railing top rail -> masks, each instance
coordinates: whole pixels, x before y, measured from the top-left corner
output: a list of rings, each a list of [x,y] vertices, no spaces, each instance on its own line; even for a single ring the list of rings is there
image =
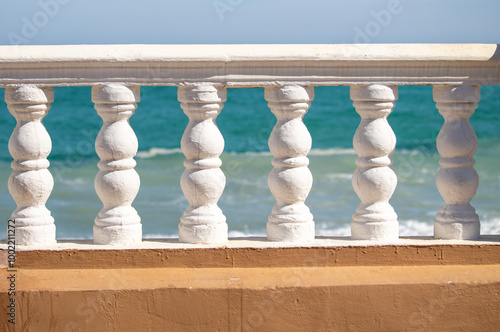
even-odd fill
[[[89,63],[102,62],[132,62],[136,63],[145,62],[173,62],[208,61],[212,62],[257,61],[292,61],[296,60],[307,61],[457,61],[500,61],[500,54],[496,44],[267,44],[199,45],[132,45],[64,45],[0,46],[0,63],[32,63],[79,62]]]
[[[497,44],[342,44],[320,45],[309,44],[305,45],[100,45],[0,46],[0,86],[27,84],[48,85],[90,85],[114,82],[142,85],[178,85],[204,82],[217,83],[235,87],[276,85],[282,82],[287,84],[294,83],[305,85],[350,85],[379,83],[383,84],[416,85],[443,84],[472,84],[477,85],[500,84],[500,52]]]

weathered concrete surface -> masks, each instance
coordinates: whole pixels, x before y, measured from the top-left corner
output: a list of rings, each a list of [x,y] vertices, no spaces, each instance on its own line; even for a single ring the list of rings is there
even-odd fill
[[[235,247],[176,249],[80,250],[73,249],[22,251],[16,252],[16,323],[17,331],[139,331],[143,330],[186,331],[346,331],[433,331],[495,331],[500,325],[500,245],[472,243],[468,244],[391,245],[371,246],[263,248]],[[0,283],[1,303],[8,303],[7,283]],[[0,322],[3,330],[14,331],[5,319]],[[3,267],[0,276],[4,281],[9,272]]]
[[[262,87],[276,85],[277,81],[287,85],[299,84],[305,86],[386,84],[391,85],[409,85],[452,84],[479,85],[500,84],[500,54],[497,44],[346,44],[308,45],[71,45],[67,46],[45,45],[0,46],[0,86],[31,84],[51,86],[69,86],[106,84],[112,82],[126,82],[133,85],[165,85],[176,86],[192,83],[224,84],[228,87]]]
[[[140,98],[140,88],[136,86],[132,87],[118,84],[106,84],[92,87],[92,98],[97,112],[104,122],[96,139],[95,148],[96,152],[100,158],[98,165],[99,171],[94,181],[96,192],[103,203],[103,207],[96,218],[93,230],[94,243],[115,245],[120,244],[126,245],[142,241],[142,230],[141,219],[137,212],[131,205],[140,188],[140,179],[138,174],[134,169],[136,163],[133,158],[136,154],[138,149],[138,140],[129,122],[129,118],[133,115]]]
[[[393,161],[391,156],[396,146],[396,137],[387,120],[388,115],[393,111],[398,94],[397,86],[373,85],[350,87],[350,95],[357,113],[362,117],[353,139],[353,146],[358,156],[356,162],[357,168],[352,177],[352,185],[361,202],[354,214],[351,224],[352,239],[375,240],[384,240],[397,239],[399,235],[399,226],[395,212],[389,201],[396,188],[397,182],[397,175],[390,167]]]

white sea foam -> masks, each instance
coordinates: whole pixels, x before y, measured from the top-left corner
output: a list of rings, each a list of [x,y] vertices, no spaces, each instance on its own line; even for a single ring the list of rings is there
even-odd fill
[[[352,178],[352,174],[350,173],[329,173],[331,174],[326,174],[325,177],[326,178],[330,180],[339,180],[337,179],[351,180]]]
[[[404,237],[411,236],[433,236],[433,222],[427,222],[415,220],[404,220],[399,222],[399,226],[400,236]],[[319,236],[350,236],[350,224],[344,225],[338,227],[328,228],[328,223],[322,223],[318,225],[316,233]],[[492,219],[481,221],[481,235],[500,234],[500,217]]]
[[[64,184],[70,186],[76,186],[93,184],[93,179],[80,178],[76,178],[70,179],[64,178],[60,181]]]
[[[400,221],[400,237],[415,236],[433,236],[433,223],[414,220],[407,220],[405,221]],[[351,232],[350,228],[350,224],[346,224],[332,228],[325,222],[318,222],[316,229],[316,236],[339,237],[349,237]],[[500,218],[495,218],[481,222],[481,234],[485,235],[492,234],[500,234]],[[265,231],[234,230],[230,230],[228,234],[229,238],[260,237],[266,237]],[[174,239],[178,238],[178,233],[166,232],[164,233],[145,233],[143,238],[150,239]],[[62,234],[62,238],[76,240],[87,240],[92,238],[86,237],[64,236],[67,234]]]
[[[400,236],[433,236],[433,222],[426,222],[415,220],[405,220],[403,221],[399,221],[399,228]]]
[[[339,237],[345,237],[350,236],[351,231],[350,224],[338,226],[339,227],[328,228],[328,224],[326,223],[318,223],[316,230],[316,235],[318,236]]]
[[[229,238],[233,238],[250,237],[266,237],[266,236],[265,232],[260,232],[234,231],[229,231],[228,234]]]
[[[161,233],[148,233],[144,234],[143,238],[148,239],[176,239],[178,238],[178,234],[166,233],[165,234]]]
[[[182,150],[179,148],[173,148],[169,149],[163,148],[158,148],[154,147],[146,151],[139,151],[136,155],[136,157],[144,159],[150,158],[161,155],[163,155],[182,154]]]
[[[181,148],[167,148],[153,147],[146,151],[139,151],[135,157],[144,159],[164,155],[182,154]],[[354,149],[331,148],[329,149],[311,149],[309,156],[322,156],[345,155],[352,155],[356,154]],[[241,152],[232,151],[228,152],[224,152],[230,155],[245,156],[272,156],[271,151],[249,151]]]
[[[355,155],[356,153],[354,149],[353,149],[331,148],[329,149],[311,149],[309,156],[324,156],[343,155]]]
[[[91,235],[87,236],[75,236],[71,234],[62,233],[57,235],[57,241],[62,241],[60,240],[67,241],[65,240],[73,241],[92,240],[92,236]]]
[[[494,218],[489,220],[481,221],[481,234],[500,234],[500,218]]]
[[[226,153],[229,155],[236,156],[246,156],[257,157],[264,156],[268,157],[268,156],[272,157],[272,155],[270,151],[247,151],[243,152],[231,151]]]

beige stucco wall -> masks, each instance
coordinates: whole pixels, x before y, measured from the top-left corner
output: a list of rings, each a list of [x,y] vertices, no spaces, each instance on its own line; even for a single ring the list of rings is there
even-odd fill
[[[2,330],[19,331],[270,331],[494,331],[500,327],[500,246],[493,244],[481,245],[476,242],[472,244],[450,245],[444,244],[276,248],[222,248],[99,250],[78,250],[74,249],[21,251],[16,252],[16,330],[4,318],[1,322]],[[8,303],[6,283],[1,283],[1,303]],[[5,266],[0,275],[3,281],[9,274]],[[0,253],[5,258],[6,251]]]

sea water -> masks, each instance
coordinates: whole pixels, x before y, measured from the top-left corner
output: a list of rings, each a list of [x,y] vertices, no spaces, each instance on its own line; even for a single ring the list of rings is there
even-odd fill
[[[225,150],[221,157],[227,182],[219,204],[227,218],[230,236],[265,235],[267,217],[275,202],[267,183],[267,177],[272,168],[267,140],[276,121],[266,104],[263,88],[250,89],[229,89],[227,101],[216,122],[225,139]],[[55,99],[44,123],[52,139],[53,148],[49,158],[55,185],[47,204],[55,220],[58,239],[91,238],[94,219],[102,206],[94,190],[94,178],[98,171],[94,143],[102,123],[92,104],[90,87],[54,88]],[[176,237],[179,219],[187,205],[179,183],[183,169],[184,157],[180,148],[180,141],[188,120],[180,107],[174,87],[141,87],[141,101],[130,122],[139,140],[136,169],[141,179],[140,191],[133,204],[142,219],[144,237]],[[316,87],[314,100],[304,119],[313,139],[313,146],[309,156],[314,183],[306,202],[314,216],[317,235],[350,236],[350,221],[359,201],[351,185],[351,178],[356,166],[352,140],[360,119],[352,105],[348,87]],[[401,235],[431,235],[435,215],[444,202],[440,196],[435,184],[435,177],[439,167],[435,141],[443,122],[432,98],[432,86],[399,86],[399,99],[389,121],[397,137],[393,168],[398,176],[398,185],[390,202],[398,215]],[[479,174],[480,184],[472,203],[481,219],[482,234],[500,234],[500,173],[498,167],[500,159],[500,87],[482,86],[482,100],[470,121],[479,139],[475,168]],[[12,159],[8,151],[8,141],[16,122],[3,102],[0,106],[0,216],[6,223],[16,205],[8,192],[7,181],[11,172],[10,163]],[[5,238],[5,227],[0,227],[0,238]]]

